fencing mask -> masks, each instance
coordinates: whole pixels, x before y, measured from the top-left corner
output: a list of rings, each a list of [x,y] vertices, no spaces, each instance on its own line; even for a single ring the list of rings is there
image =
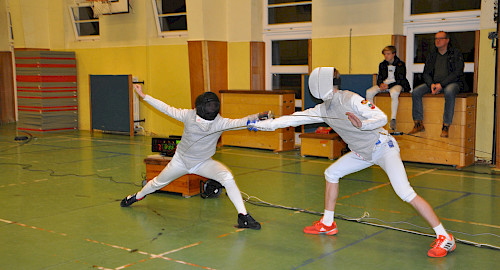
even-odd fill
[[[340,78],[338,72],[335,72],[335,67],[318,67],[313,70],[310,75],[309,80],[309,88],[311,93],[315,98],[323,100],[329,93],[333,91],[333,86],[336,85],[340,86]]]
[[[199,95],[196,99],[195,103],[196,111],[197,115],[206,120],[214,120],[218,114],[220,109],[220,102],[218,97],[215,93],[211,92],[204,92],[203,94]]]

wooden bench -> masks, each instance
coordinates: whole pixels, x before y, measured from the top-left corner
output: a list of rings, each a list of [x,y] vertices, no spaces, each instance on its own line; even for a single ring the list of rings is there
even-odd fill
[[[325,134],[307,133],[303,133],[298,136],[301,140],[301,156],[313,156],[326,157],[332,160],[337,158],[341,156],[346,148],[346,145],[337,133]]]
[[[402,160],[406,161],[452,165],[459,168],[474,164],[475,148],[476,114],[477,93],[461,93],[457,95],[455,103],[455,109],[453,121],[449,129],[449,138],[444,138],[440,137],[443,122],[444,102],[444,94],[439,94],[435,95],[429,94],[424,95],[423,99],[425,131],[410,135],[395,136],[400,147]],[[396,119],[397,123],[397,131],[408,132],[413,128],[414,124],[412,116],[412,98],[410,93],[401,93],[399,99],[399,105]],[[391,101],[389,93],[380,93],[374,97],[374,103],[389,116],[391,115]],[[390,131],[388,124],[385,128]]]
[[[295,112],[295,93],[290,90],[263,91],[257,90],[248,91],[240,90],[221,90],[221,116],[236,119],[260,112],[272,110],[276,118],[284,115],[288,115]],[[295,130],[292,126],[271,132],[256,132],[245,129],[241,130],[225,131],[221,137],[221,145],[266,149],[272,150],[276,152],[293,150],[295,146]]]
[[[200,181],[204,181],[208,179],[194,174],[187,174],[175,180],[166,186],[159,190],[164,191],[182,194],[183,197],[188,198],[192,196],[196,195],[200,193]],[[144,159],[144,163],[146,164],[146,180],[149,181],[158,175],[173,158],[159,155],[151,155]]]

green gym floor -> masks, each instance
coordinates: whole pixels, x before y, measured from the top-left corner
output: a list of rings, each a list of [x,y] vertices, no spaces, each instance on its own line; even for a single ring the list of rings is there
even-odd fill
[[[225,193],[216,199],[203,199],[199,196],[185,198],[177,194],[155,193],[128,208],[121,208],[119,203],[126,195],[139,191],[146,169],[142,159],[151,154],[151,138],[143,136],[130,137],[106,134],[91,134],[87,131],[34,135],[29,141],[17,142],[14,137],[26,133],[16,132],[14,124],[0,126],[0,256],[0,269],[291,269],[498,269],[500,261],[500,175],[485,165],[477,165],[458,170],[452,167],[405,163],[409,178],[415,190],[435,208],[445,227],[459,239],[456,250],[444,258],[428,258],[426,253],[434,238],[346,220],[341,218],[359,218],[369,213],[362,221],[406,229],[429,234],[434,233],[411,207],[396,196],[382,170],[375,166],[341,179],[339,200],[336,210],[339,233],[335,236],[317,236],[303,234],[302,229],[320,217],[313,214],[246,203],[247,210],[263,225],[261,231],[236,229],[237,213]],[[324,170],[333,162],[325,158],[301,157],[298,150],[280,153],[270,151],[221,146],[214,157],[231,169],[242,192],[273,204],[322,212],[324,196]],[[488,244],[477,248],[473,243]]]

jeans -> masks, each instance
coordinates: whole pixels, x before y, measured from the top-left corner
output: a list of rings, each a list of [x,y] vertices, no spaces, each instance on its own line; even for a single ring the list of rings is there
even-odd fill
[[[458,83],[451,83],[444,87],[443,90],[445,98],[445,104],[443,118],[443,124],[451,125],[453,118],[454,114],[455,98],[459,91],[459,87]],[[422,98],[424,94],[431,92],[430,88],[425,84],[421,84],[412,91],[412,98],[413,106],[412,111],[413,121],[423,120],[423,105]]]

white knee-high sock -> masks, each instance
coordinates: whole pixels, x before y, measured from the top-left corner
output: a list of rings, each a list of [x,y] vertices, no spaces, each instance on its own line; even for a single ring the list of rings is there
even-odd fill
[[[246,209],[242,198],[241,193],[234,180],[232,181],[228,181],[224,186],[228,195],[229,198],[234,205],[237,211],[242,214],[244,215],[248,214]]]
[[[449,240],[451,240],[451,238],[444,228],[441,222],[439,225],[433,228],[433,229],[435,232],[437,236],[442,235],[443,235]]]
[[[397,99],[392,99],[391,104],[391,119],[396,119],[397,112],[398,106],[399,102],[398,104],[398,99],[396,98]]]
[[[330,211],[325,209],[324,211],[323,220],[323,224],[327,226],[331,226],[333,224],[334,220],[334,211]]]

